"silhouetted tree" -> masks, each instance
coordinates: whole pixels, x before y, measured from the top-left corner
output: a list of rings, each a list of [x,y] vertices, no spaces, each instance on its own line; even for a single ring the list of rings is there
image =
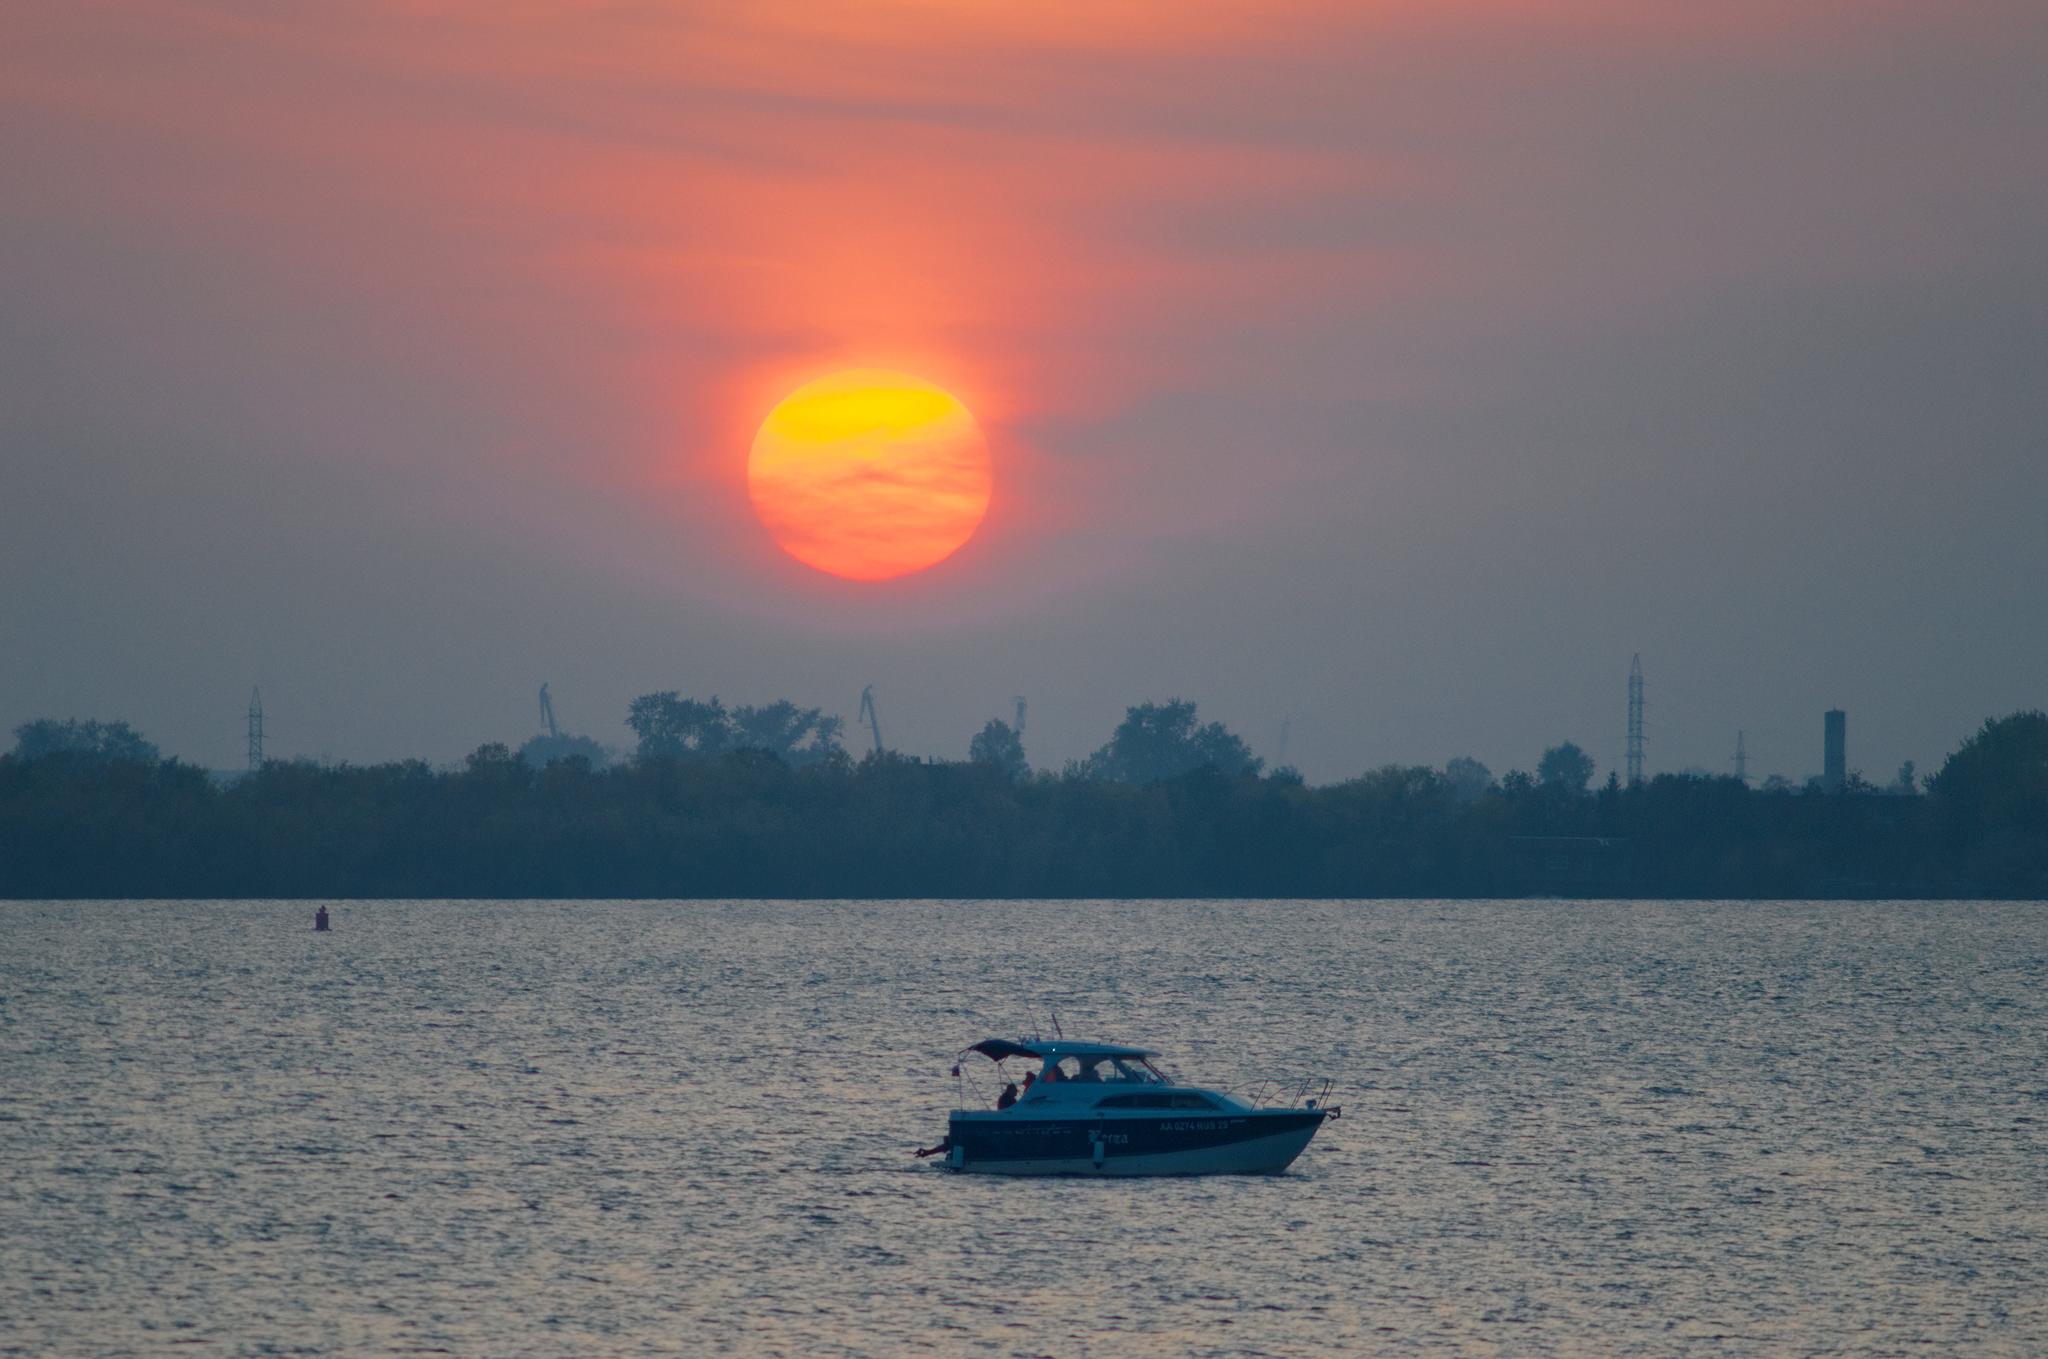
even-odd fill
[[[709,757],[742,750],[767,753],[793,769],[828,760],[839,752],[843,719],[781,699],[763,706],[742,705],[728,711],[715,695],[709,702],[687,699],[672,691],[640,696],[630,704],[627,722],[639,740],[635,758],[642,762]]]
[[[1257,774],[1264,762],[1253,755],[1246,743],[1219,723],[1199,724],[1196,704],[1174,698],[1163,704],[1147,703],[1131,707],[1108,743],[1083,762],[1081,773],[1090,778],[1146,786],[1208,766],[1226,775]]]
[[[1890,791],[1897,795],[1910,796],[1918,793],[1915,762],[1907,759],[1901,765]]]
[[[558,736],[539,735],[528,740],[518,751],[519,758],[533,769],[541,769],[556,761],[581,760],[595,770],[610,764],[611,754],[596,741],[586,736],[563,734]]]
[[[526,770],[526,766],[505,743],[498,742],[482,744],[465,759],[464,773],[469,776],[483,778],[520,777]]]
[[[1453,795],[1458,801],[1466,803],[1476,802],[1493,788],[1493,777],[1489,768],[1475,758],[1460,755],[1448,761],[1444,768],[1444,774]]]
[[[1580,795],[1585,794],[1595,769],[1595,761],[1574,743],[1567,742],[1545,751],[1538,765],[1537,778],[1542,787],[1553,792]]]
[[[716,695],[707,702],[683,698],[675,690],[644,695],[631,701],[627,722],[638,738],[636,758],[643,762],[714,755],[731,748],[734,735],[730,716]]]
[[[159,749],[133,730],[126,721],[66,720],[40,719],[22,724],[15,729],[16,743],[14,754],[19,759],[32,760],[54,755],[65,755],[93,761],[124,761],[155,764],[161,760]]]
[[[1988,721],[1945,762],[1943,768],[1930,780],[1929,789],[1950,825],[1984,833],[2008,827],[2039,835],[2048,831],[2048,714],[2033,709]]]
[[[1021,738],[1007,723],[998,719],[991,719],[970,741],[969,758],[972,763],[996,768],[1005,778],[1013,780],[1025,776],[1029,768]]]
[[[775,755],[792,768],[802,767],[827,758],[840,748],[843,718],[826,715],[818,708],[801,708],[787,700],[778,700],[762,707],[740,706],[730,711],[731,744],[734,748],[761,751]]]

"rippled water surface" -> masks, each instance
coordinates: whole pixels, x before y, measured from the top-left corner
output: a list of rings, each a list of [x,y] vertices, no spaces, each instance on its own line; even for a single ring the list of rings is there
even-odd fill
[[[1057,903],[344,903],[328,936],[309,932],[310,904],[0,903],[0,1354],[911,1354],[1082,1355],[2048,1353],[2048,907],[2035,904]],[[1051,1009],[1068,1032],[1162,1047],[1185,1078],[1245,1090],[1263,1070],[1333,1075],[1346,1109],[1285,1177],[1095,1182],[954,1176],[906,1155],[943,1134],[952,1052],[986,1032],[1017,1033]]]

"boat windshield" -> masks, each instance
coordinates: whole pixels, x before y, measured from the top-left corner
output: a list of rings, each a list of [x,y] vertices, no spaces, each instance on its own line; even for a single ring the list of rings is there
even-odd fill
[[[1117,1056],[1087,1057],[1068,1056],[1046,1067],[1041,1075],[1041,1080],[1150,1085],[1167,1083],[1164,1076],[1147,1060],[1141,1057],[1121,1057]]]

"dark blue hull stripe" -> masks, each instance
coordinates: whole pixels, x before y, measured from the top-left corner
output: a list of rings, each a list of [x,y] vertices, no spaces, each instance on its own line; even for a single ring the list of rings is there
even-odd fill
[[[1205,1150],[1284,1133],[1314,1129],[1325,1116],[1319,1111],[1260,1114],[1183,1114],[1136,1118],[1017,1119],[952,1119],[948,1128],[953,1146],[963,1148],[968,1160],[986,1162],[1092,1158],[1098,1133],[1107,1158]]]

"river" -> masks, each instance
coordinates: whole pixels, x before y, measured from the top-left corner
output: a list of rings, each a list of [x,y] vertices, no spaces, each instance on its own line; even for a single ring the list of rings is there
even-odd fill
[[[0,1355],[856,1355],[2043,1354],[2048,1343],[2048,904],[1961,903],[1200,902],[332,903],[333,932],[311,932],[312,902],[0,904]],[[907,1154],[943,1135],[955,1051],[979,1037],[1051,1026],[1070,1034],[1157,1046],[1186,1080],[1247,1091],[1264,1073],[1328,1074],[1345,1109],[1284,1177],[1106,1181],[956,1177]]]

